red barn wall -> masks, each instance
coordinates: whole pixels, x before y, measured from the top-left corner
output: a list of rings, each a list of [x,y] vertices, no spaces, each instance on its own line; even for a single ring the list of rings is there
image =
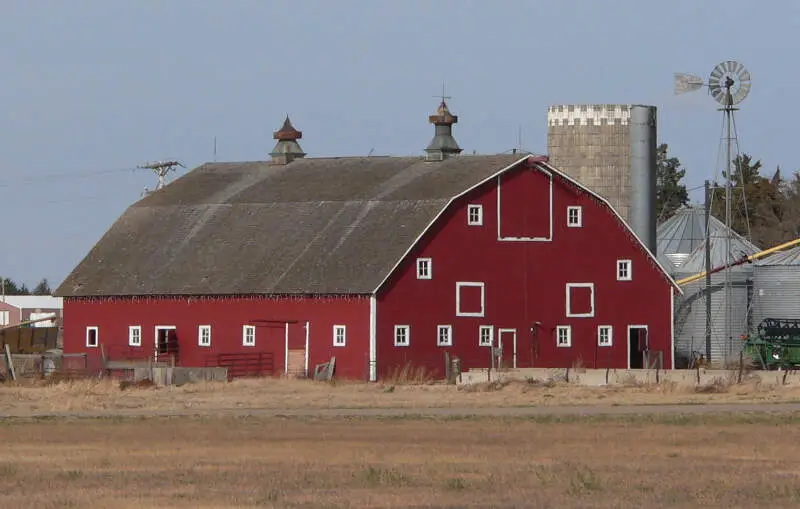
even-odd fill
[[[493,325],[495,344],[500,327],[517,331],[517,367],[567,367],[581,361],[585,367],[628,368],[628,325],[648,325],[650,349],[663,352],[665,367],[672,366],[671,327],[671,296],[674,288],[611,211],[598,201],[567,182],[553,176],[552,203],[552,242],[498,241],[498,230],[505,237],[550,237],[550,180],[544,172],[520,166],[505,173],[499,180],[501,201],[498,207],[498,180],[492,180],[451,205],[413,250],[379,293],[377,312],[377,351],[379,372],[384,376],[409,362],[442,374],[444,350],[460,357],[464,368],[489,366],[491,349],[479,346],[479,325]],[[456,285],[456,281],[485,283],[485,308],[483,317],[456,317]],[[594,318],[579,318],[566,316],[566,283],[594,283]],[[453,347],[438,347],[436,343],[437,325],[453,325]],[[394,346],[394,325],[411,325],[410,347]],[[470,203],[483,205],[483,226],[467,226],[467,208]],[[633,281],[617,281],[616,264],[618,259],[632,260]],[[416,258],[432,258],[432,280],[416,278]],[[572,327],[572,347],[556,347],[556,326]],[[582,206],[582,228],[567,227],[567,206]],[[598,347],[598,325],[613,326],[613,346]],[[576,289],[573,313],[588,305],[588,298]],[[512,364],[508,345],[504,353],[505,366]],[[533,336],[532,323],[541,322]]]
[[[64,302],[64,352],[69,353],[87,353],[93,366],[99,366],[100,349],[86,347],[86,326],[97,326],[99,331],[99,341],[110,360],[151,358],[155,349],[155,326],[175,326],[179,344],[179,364],[183,366],[205,366],[208,358],[220,353],[271,352],[274,357],[275,373],[283,373],[285,358],[285,332],[283,323],[260,324],[258,320],[298,321],[289,325],[290,349],[305,348],[305,322],[309,321],[309,374],[319,364],[336,357],[336,375],[343,378],[368,379],[370,306],[368,297],[273,298],[248,297],[228,298],[154,298],[102,298],[84,299],[66,298]],[[129,347],[128,326],[142,326],[142,347]],[[333,347],[333,325],[346,325],[346,346]],[[211,325],[211,347],[198,346],[198,329],[199,325]],[[243,325],[256,325],[256,346],[243,346]]]

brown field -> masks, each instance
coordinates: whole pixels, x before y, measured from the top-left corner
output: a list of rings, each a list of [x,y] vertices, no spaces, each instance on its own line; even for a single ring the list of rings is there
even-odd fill
[[[64,508],[375,508],[529,508],[544,507],[621,508],[664,507],[788,508],[800,505],[800,430],[795,416],[729,414],[713,416],[676,416],[509,419],[487,418],[452,419],[170,418],[31,420],[7,420],[0,422],[0,507],[49,509]]]
[[[105,414],[162,412],[201,413],[230,409],[324,409],[393,408],[397,409],[539,407],[571,405],[585,407],[625,405],[779,403],[800,402],[800,387],[763,386],[750,384],[709,386],[698,389],[667,384],[637,387],[582,387],[563,384],[533,384],[518,382],[502,385],[482,385],[470,387],[460,387],[437,384],[430,385],[345,383],[341,382],[333,384],[298,380],[254,379],[223,383],[204,383],[162,388],[153,387],[121,389],[118,381],[77,381],[37,387],[0,386],[0,416],[23,416],[39,413],[99,412]]]

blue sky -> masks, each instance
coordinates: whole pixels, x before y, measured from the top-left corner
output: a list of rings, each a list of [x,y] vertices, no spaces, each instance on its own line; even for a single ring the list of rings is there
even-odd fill
[[[264,160],[274,144],[271,136],[287,112],[304,135],[302,146],[311,156],[421,153],[433,133],[426,120],[445,81],[452,110],[461,118],[453,133],[466,152],[493,153],[514,148],[521,128],[526,150],[546,151],[546,106],[561,103],[645,103],[659,106],[659,136],[688,169],[687,185],[694,187],[715,174],[721,125],[715,102],[705,93],[673,96],[673,72],[682,70],[706,77],[717,63],[733,58],[747,65],[754,85],[737,118],[742,151],[761,159],[769,171],[779,164],[788,172],[800,167],[794,148],[798,69],[795,63],[800,44],[793,35],[800,24],[800,1],[674,0],[667,2],[629,0],[443,1],[306,0],[299,2],[260,0],[4,0],[0,6],[0,58],[2,62],[0,146],[1,275],[33,285],[43,276],[56,286],[146,186],[154,187],[155,176],[132,168],[154,159],[177,158],[190,168],[213,159],[213,139],[217,136],[218,160]]]

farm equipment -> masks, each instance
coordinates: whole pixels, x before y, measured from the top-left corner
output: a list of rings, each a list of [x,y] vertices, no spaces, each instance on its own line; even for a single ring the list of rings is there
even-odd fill
[[[800,364],[800,319],[788,319],[766,318],[757,326],[757,334],[746,338],[744,346],[744,353],[750,356],[755,364],[763,369],[796,369]]]

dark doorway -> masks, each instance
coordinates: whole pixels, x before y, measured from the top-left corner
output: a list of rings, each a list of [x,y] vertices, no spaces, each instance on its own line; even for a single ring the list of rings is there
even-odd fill
[[[628,330],[629,340],[629,359],[630,369],[644,369],[644,357],[648,347],[648,332],[646,326],[629,326]]]
[[[178,351],[178,343],[176,331],[174,327],[160,326],[156,328],[156,351],[158,355],[177,355]]]

